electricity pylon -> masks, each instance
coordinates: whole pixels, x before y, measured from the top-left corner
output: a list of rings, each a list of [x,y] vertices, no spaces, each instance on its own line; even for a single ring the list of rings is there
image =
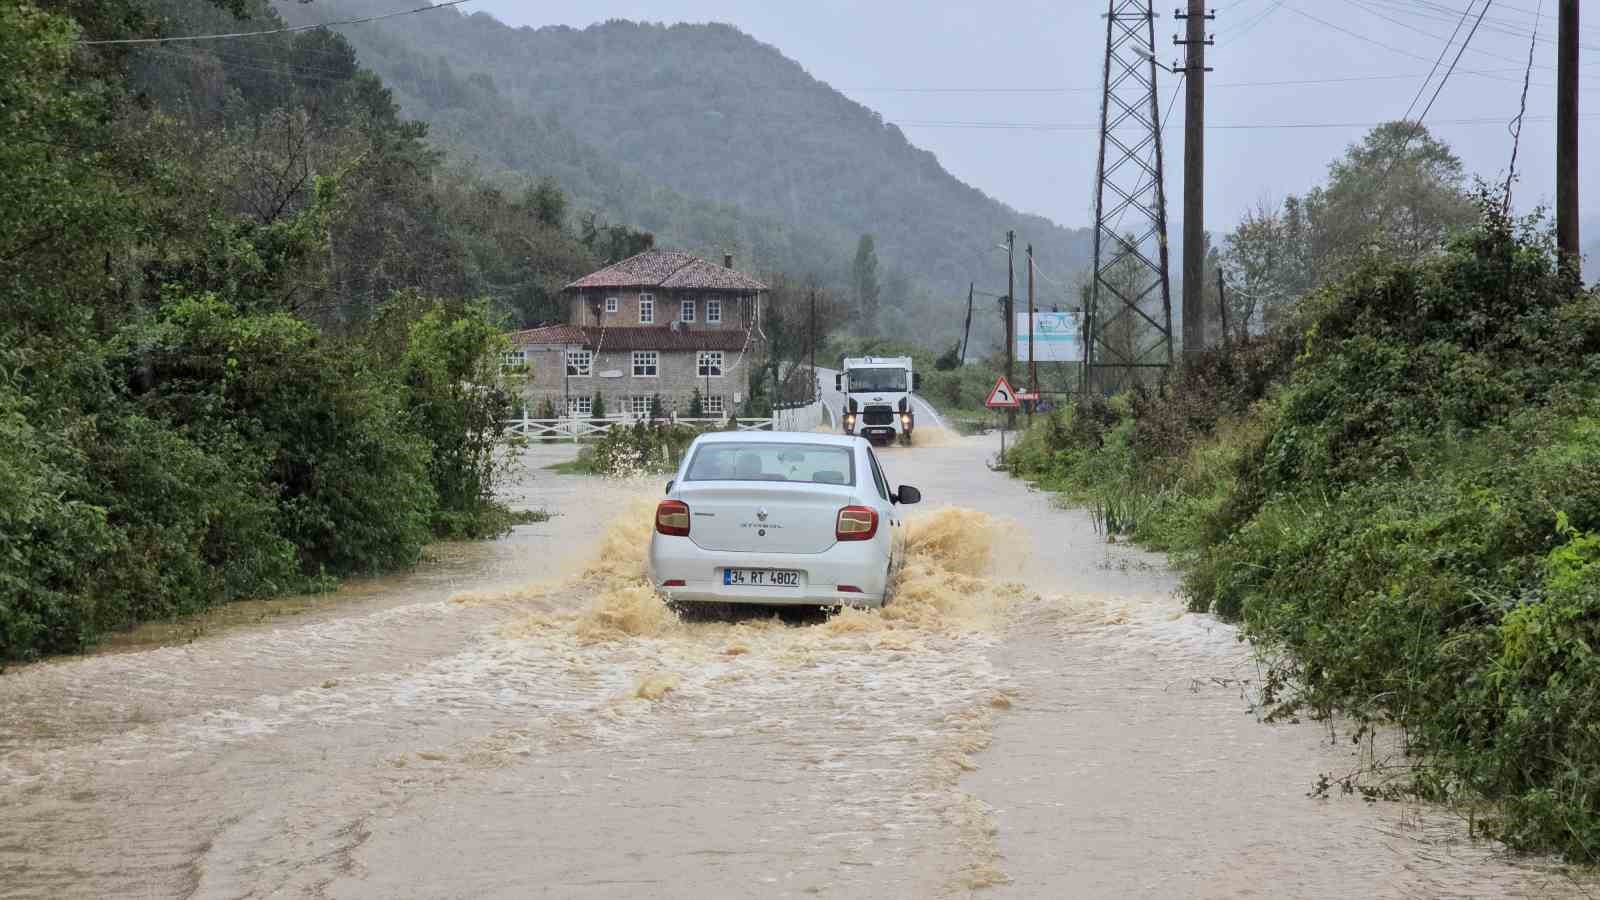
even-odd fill
[[[1106,49],[1095,208],[1095,265],[1085,326],[1085,392],[1108,394],[1135,384],[1143,370],[1158,370],[1163,378],[1173,361],[1166,207],[1160,114],[1158,110],[1152,0],[1108,0]]]

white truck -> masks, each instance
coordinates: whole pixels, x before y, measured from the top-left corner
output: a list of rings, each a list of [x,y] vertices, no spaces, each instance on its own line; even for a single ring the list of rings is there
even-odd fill
[[[836,389],[846,396],[840,419],[844,433],[864,436],[874,443],[887,443],[898,438],[901,443],[909,445],[916,421],[911,393],[919,386],[920,376],[913,373],[913,360],[909,357],[864,357],[843,359],[841,372],[836,376]]]

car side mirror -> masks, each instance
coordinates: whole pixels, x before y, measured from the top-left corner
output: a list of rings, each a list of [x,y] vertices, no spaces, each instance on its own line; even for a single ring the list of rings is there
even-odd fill
[[[842,392],[843,390],[843,378],[842,374],[836,374],[835,379],[835,390]]]
[[[913,390],[917,391],[921,389],[922,379],[921,373],[913,373]]]
[[[670,494],[673,489],[675,485],[675,480],[669,480],[666,485],[666,493]]]
[[[922,498],[918,488],[908,485],[901,485],[892,498],[896,503],[906,505],[919,503]]]

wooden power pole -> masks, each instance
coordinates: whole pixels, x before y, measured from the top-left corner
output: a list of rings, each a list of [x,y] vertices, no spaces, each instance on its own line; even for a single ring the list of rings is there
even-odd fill
[[[1028,269],[1028,312],[1029,316],[1028,333],[1028,346],[1029,354],[1028,365],[1029,393],[1036,393],[1038,389],[1035,347],[1034,343],[1035,335],[1035,303],[1033,249],[1030,243],[1026,249]],[[1032,405],[1029,409],[1030,419],[1032,412]]]
[[[1206,33],[1207,22],[1215,18],[1215,13],[1208,13],[1203,0],[1188,0],[1186,19],[1186,39],[1174,41],[1186,48],[1185,74],[1186,87],[1184,190],[1184,236],[1182,336],[1185,357],[1204,349],[1204,289],[1205,285],[1204,210],[1204,180],[1205,76],[1209,70],[1205,64],[1205,47],[1213,42]]]
[[[1557,244],[1564,264],[1576,272],[1581,266],[1581,249],[1579,221],[1579,0],[1560,0],[1558,49],[1557,132],[1557,191],[1556,206]]]
[[[973,307],[975,287],[975,283],[969,283],[969,290],[968,305],[961,347],[960,360],[962,365],[964,365],[967,351],[968,342],[970,338],[970,331]]]
[[[820,382],[817,375],[816,366],[817,325],[816,312],[816,290],[813,286],[809,293],[809,353],[813,396],[811,401],[816,402],[820,400]]]
[[[1008,257],[1008,287],[1004,305],[1006,322],[1006,366],[1005,373],[1007,382],[1015,391],[1014,366],[1015,343],[1014,298],[1014,231],[1008,230],[1006,237],[1006,242]],[[1007,428],[1014,430],[1016,418],[1015,408],[1007,410]]]

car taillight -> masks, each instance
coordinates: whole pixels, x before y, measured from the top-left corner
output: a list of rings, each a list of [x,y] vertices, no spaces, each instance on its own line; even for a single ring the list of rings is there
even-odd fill
[[[859,506],[848,506],[839,511],[836,526],[836,540],[841,541],[863,541],[873,539],[878,528],[878,513],[871,508]]]
[[[662,500],[656,510],[655,528],[658,533],[671,536],[688,536],[690,532],[690,511],[688,505],[678,500]]]

